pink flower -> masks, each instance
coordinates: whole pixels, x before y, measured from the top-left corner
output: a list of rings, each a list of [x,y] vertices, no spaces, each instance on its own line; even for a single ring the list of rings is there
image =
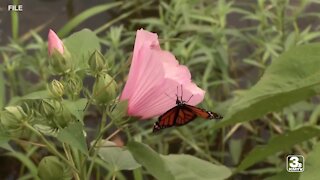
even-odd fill
[[[159,43],[157,34],[146,31],[142,29],[137,31],[132,61],[127,82],[121,95],[120,100],[128,100],[128,115],[133,116],[140,117],[141,119],[145,119],[163,114],[165,112],[176,105],[176,93],[179,97],[182,95],[181,90],[181,84],[183,89],[183,95],[182,99],[186,101],[193,95],[188,104],[195,105],[201,102],[204,97],[204,91],[191,82],[191,76],[190,72],[186,66],[180,65],[173,55],[167,51],[161,50]],[[177,88],[179,88],[179,92],[177,92]]]
[[[61,41],[54,31],[50,29],[48,35],[48,52],[50,56],[51,56],[54,51],[55,48],[59,53],[63,54],[64,52],[63,42]]]

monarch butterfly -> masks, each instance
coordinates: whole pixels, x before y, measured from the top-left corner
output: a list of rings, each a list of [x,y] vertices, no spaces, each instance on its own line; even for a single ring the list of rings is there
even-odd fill
[[[183,101],[181,95],[180,101],[177,95],[176,103],[176,106],[170,109],[160,116],[157,122],[155,122],[153,128],[153,132],[156,132],[162,129],[174,126],[181,126],[186,124],[194,120],[198,116],[205,119],[222,119],[223,117],[216,113],[203,109],[193,106],[187,104],[187,102],[191,99],[192,95],[188,101]]]

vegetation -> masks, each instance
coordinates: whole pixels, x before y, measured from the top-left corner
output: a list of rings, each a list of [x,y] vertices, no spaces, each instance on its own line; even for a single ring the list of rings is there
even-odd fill
[[[26,35],[18,36],[19,20],[18,14],[12,14],[12,38],[10,43],[0,48],[2,59],[0,78],[1,135],[0,144],[2,155],[20,160],[19,171],[1,175],[1,178],[40,179],[44,177],[54,179],[91,179],[184,179],[188,177],[192,179],[319,179],[320,175],[317,171],[320,147],[319,142],[320,129],[318,125],[320,110],[318,95],[320,91],[320,66],[319,21],[320,13],[309,8],[320,4],[318,0],[302,0],[298,1],[282,0],[233,1],[229,0],[174,0],[128,1],[124,0],[99,5],[88,9],[76,16],[58,31],[73,60],[71,71],[58,72],[48,58],[46,39],[41,38],[37,33],[47,29],[47,24],[30,30]],[[197,85],[206,91],[205,99],[199,106],[223,115],[224,119],[217,121],[210,121],[199,119],[185,126],[167,129],[156,134],[152,133],[152,126],[156,119],[141,121],[125,117],[125,104],[117,101],[127,77],[136,30],[141,28],[157,33],[161,41],[161,47],[173,53],[180,63],[188,66]],[[95,15],[106,11],[113,15],[113,19],[91,31],[87,29],[77,31],[77,26]],[[286,155],[299,154],[305,157],[305,171],[301,173],[290,173],[286,171]],[[102,85],[103,96],[93,88],[99,80]],[[95,63],[102,60],[102,69],[97,73]],[[101,81],[101,72],[106,76]],[[2,160],[2,167],[7,165]]]

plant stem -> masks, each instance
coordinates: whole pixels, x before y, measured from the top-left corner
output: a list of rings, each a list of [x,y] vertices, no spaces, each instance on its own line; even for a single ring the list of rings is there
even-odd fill
[[[70,160],[71,163],[74,167],[75,165],[72,154],[71,153],[69,146],[64,143],[61,144],[63,144],[63,148],[65,152],[67,159]],[[76,180],[80,180],[79,174],[77,172],[73,171],[73,174]]]
[[[95,140],[92,146],[90,147],[89,152],[88,154],[90,155],[93,151],[96,145],[99,144],[103,136],[104,132],[112,126],[112,125],[111,121],[107,126],[105,126],[106,122],[107,114],[105,110],[103,110],[102,115],[101,123],[99,128],[99,132],[96,139]],[[89,179],[94,165],[95,159],[97,156],[99,150],[99,146],[94,152],[92,160],[91,160],[89,168],[87,174],[87,178],[85,179]],[[82,164],[86,163],[85,162],[84,160]]]
[[[46,146],[50,152],[59,157],[60,158],[76,172],[78,173],[78,171],[64,156],[56,150],[54,146],[48,141],[47,140],[42,134],[35,129],[31,125],[26,122],[24,122],[24,126],[31,130],[34,133],[39,136],[42,141],[46,144]]]

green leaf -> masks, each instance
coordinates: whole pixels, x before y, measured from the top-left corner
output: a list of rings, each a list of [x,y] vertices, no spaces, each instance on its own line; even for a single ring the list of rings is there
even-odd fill
[[[112,142],[108,141],[104,141],[106,142],[102,142],[98,152],[99,156],[108,164],[112,167],[113,171],[128,170],[132,170],[140,167],[141,165],[137,163],[130,152],[130,151],[124,149],[120,147],[116,147],[116,144]],[[102,147],[105,146],[107,147]]]
[[[79,122],[75,122],[77,123],[71,123],[65,128],[59,131],[57,135],[58,140],[60,140],[60,141],[70,145],[73,148],[75,148],[79,150],[83,153],[86,154],[88,153],[87,146],[84,135],[83,128],[82,124]]]
[[[127,147],[132,154],[136,161],[144,167],[145,167],[147,171],[157,179],[169,180],[173,180],[174,178],[172,174],[162,158],[154,151],[151,148],[144,144],[132,141],[127,144]]]
[[[283,54],[273,61],[257,84],[247,91],[240,97],[236,99],[229,109],[223,120],[215,124],[214,128],[219,128],[224,126],[255,119],[261,117],[269,112],[281,110],[284,107],[302,100],[312,97],[319,91],[320,78],[320,43],[310,44],[293,48]]]
[[[6,149],[6,150],[10,151],[14,151],[9,143],[10,138],[7,136],[5,135],[4,137],[1,133],[0,138],[0,148]]]
[[[0,148],[6,149],[6,150],[14,152],[12,151],[14,151],[9,143],[10,139],[10,138],[7,132],[6,133],[6,129],[0,124]]]
[[[181,155],[174,155],[162,156],[162,157],[169,168],[169,169],[175,178],[177,180],[195,180],[193,179],[200,180],[218,180],[227,179],[232,174],[231,172],[227,167],[220,165],[213,164],[209,162],[202,160],[192,156],[183,154]]]
[[[229,147],[230,155],[233,161],[233,162],[235,165],[239,163],[239,159],[240,159],[243,147],[243,139],[230,139],[229,142]]]
[[[288,132],[284,134],[275,137],[270,140],[267,145],[258,146],[251,151],[241,163],[237,169],[238,172],[247,168],[263,160],[269,156],[281,151],[286,150],[290,148],[296,144],[300,143],[316,136],[320,136],[320,129],[315,127],[310,126],[306,126],[296,130]]]
[[[71,54],[74,62],[74,64],[77,68],[82,69],[88,67],[88,63],[87,63],[91,54],[96,50],[100,51],[100,46],[98,37],[91,30],[87,29],[84,29],[71,35],[67,38],[65,39],[64,44],[67,48]]]
[[[276,175],[266,178],[265,180],[298,180],[299,178],[300,173],[298,173],[288,172],[286,169],[282,171],[281,172],[276,174]]]
[[[83,98],[79,99],[77,101],[63,100],[63,102],[62,102],[64,106],[68,109],[70,113],[76,117],[76,118],[82,122],[83,120],[84,113],[84,109],[87,103],[87,99]]]
[[[76,27],[83,22],[89,18],[94,16],[95,15],[103,12],[116,7],[122,4],[122,2],[116,2],[112,3],[107,3],[102,5],[98,5],[90,8],[82,12],[78,15],[72,19],[60,29],[58,33],[59,37],[63,37],[69,33]]]
[[[34,100],[35,99],[46,99],[51,98],[51,97],[50,93],[46,90],[43,90],[39,91],[33,92],[22,97],[20,98],[24,100],[30,99]]]
[[[320,166],[320,143],[314,145],[313,149],[308,155],[308,156],[305,161],[304,171],[300,176],[300,180],[319,180],[320,178],[319,168]]]

